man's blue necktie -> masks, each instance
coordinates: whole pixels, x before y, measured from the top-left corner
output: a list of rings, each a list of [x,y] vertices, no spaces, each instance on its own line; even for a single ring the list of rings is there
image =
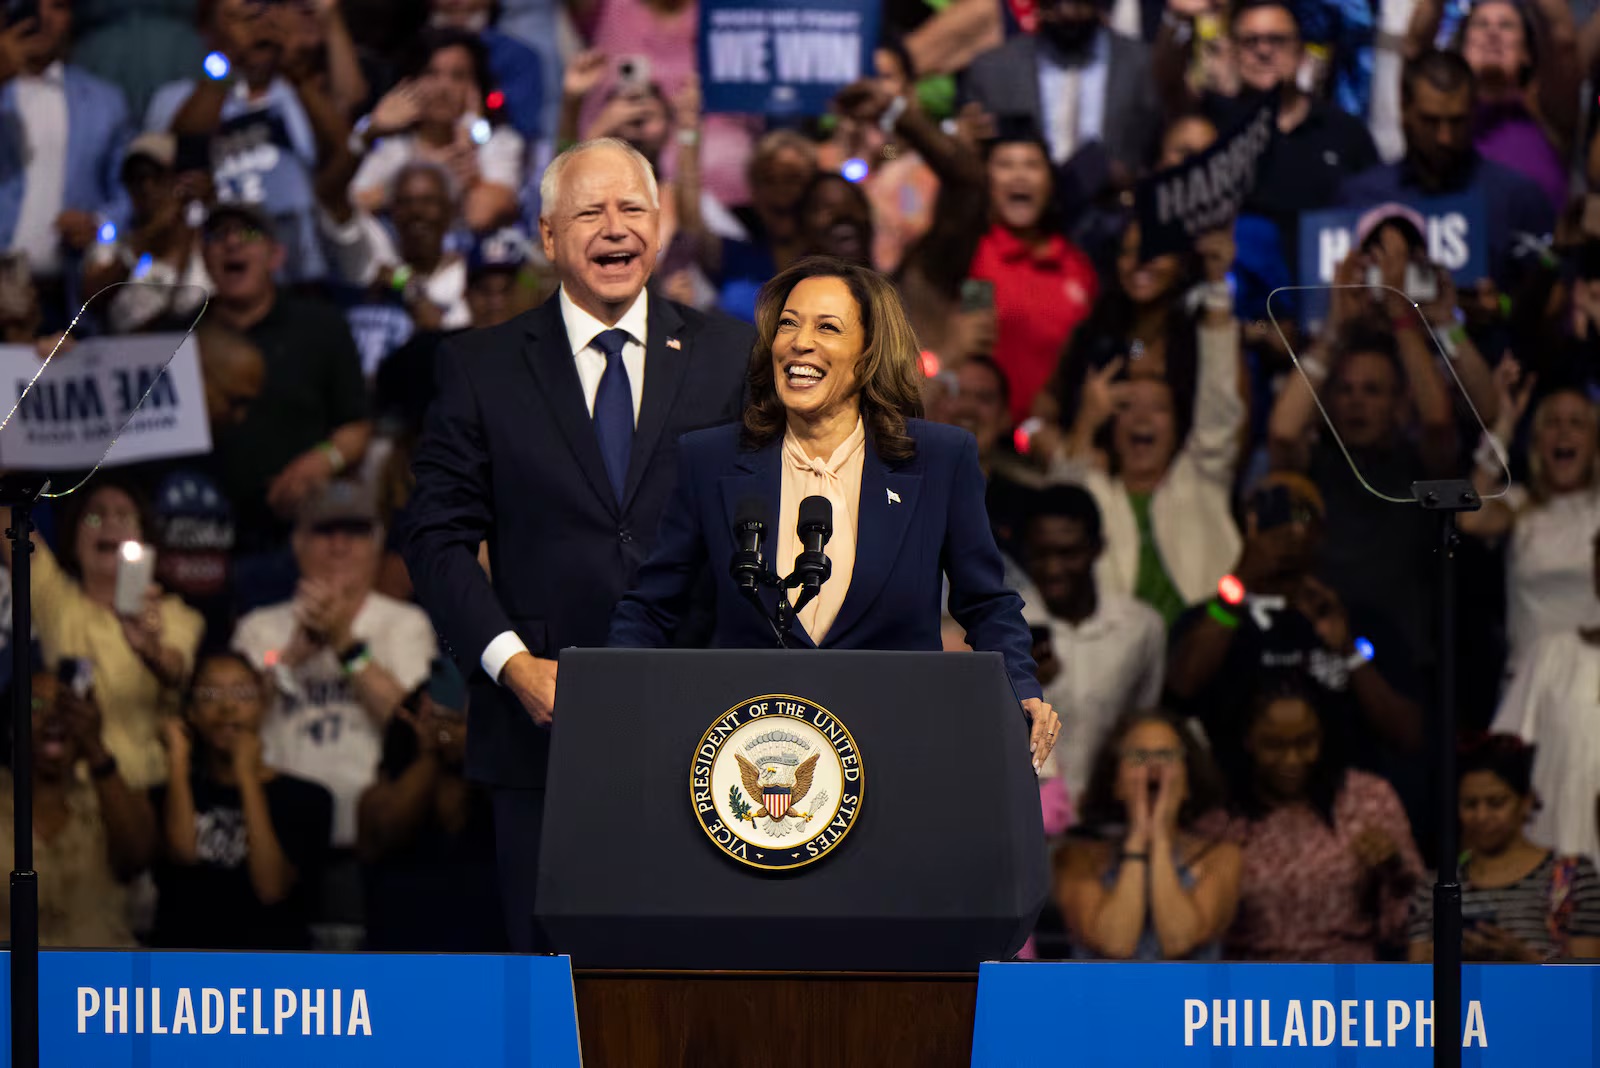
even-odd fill
[[[606,365],[596,392],[593,414],[594,428],[607,473],[619,504],[623,496],[635,425],[631,384],[622,357],[623,349],[630,336],[626,331],[613,328],[596,335],[592,345],[606,356]]]

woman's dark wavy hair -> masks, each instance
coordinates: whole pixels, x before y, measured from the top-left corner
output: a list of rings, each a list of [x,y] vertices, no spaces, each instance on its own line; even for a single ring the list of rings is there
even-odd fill
[[[1329,714],[1325,707],[1326,695],[1302,670],[1284,670],[1266,676],[1257,686],[1238,737],[1238,776],[1233,780],[1239,788],[1231,806],[1235,814],[1249,820],[1264,818],[1272,809],[1253,788],[1254,762],[1243,745],[1250,731],[1272,705],[1282,701],[1301,701],[1310,708],[1322,732],[1318,758],[1311,770],[1307,785],[1307,801],[1326,825],[1333,828],[1335,803],[1347,780],[1349,769],[1347,737],[1338,717]]]
[[[1128,823],[1123,803],[1115,797],[1122,745],[1127,737],[1135,728],[1148,723],[1163,723],[1177,735],[1183,748],[1188,794],[1180,809],[1178,826],[1189,830],[1203,816],[1222,807],[1226,799],[1226,789],[1220,772],[1209,751],[1183,719],[1166,710],[1131,710],[1120,717],[1099,747],[1079,808],[1079,826],[1089,834],[1104,833]]]
[[[848,287],[858,307],[865,339],[860,359],[859,397],[863,421],[879,457],[889,464],[903,464],[915,456],[915,443],[906,430],[906,420],[922,416],[922,381],[919,345],[892,284],[876,271],[832,257],[811,256],[798,261],[765,284],[758,295],[756,309],[757,341],[752,351],[747,375],[749,402],[743,414],[742,444],[748,449],[759,449],[781,439],[786,425],[786,412],[777,394],[773,364],[773,346],[782,312],[792,290],[803,280],[816,277],[836,277]]]
[[[1119,355],[1125,358],[1125,372],[1130,368],[1128,334],[1133,330],[1137,309],[1117,279],[1115,263],[1121,250],[1114,250],[1111,256],[1112,269],[1105,275],[1109,283],[1068,340],[1049,387],[1058,405],[1058,418],[1062,426],[1071,427],[1081,404],[1084,384],[1091,370],[1101,368]],[[1187,297],[1192,284],[1201,277],[1199,256],[1191,251],[1180,256],[1180,271],[1165,299],[1165,379],[1173,393],[1177,446],[1181,448],[1192,425],[1198,373],[1198,314],[1189,307]],[[1116,241],[1121,241],[1126,225],[1117,231]],[[1128,226],[1137,220],[1128,215]]]
[[[98,472],[90,483],[67,499],[59,514],[56,555],[59,565],[72,579],[82,582],[82,565],[77,554],[77,531],[88,513],[89,503],[101,490],[114,489],[126,495],[132,502],[138,516],[141,537],[147,542],[154,538],[154,518],[148,497],[138,485],[115,474]]]
[[[422,74],[435,54],[448,48],[457,47],[465,49],[469,56],[480,93],[476,108],[486,117],[495,122],[497,116],[489,113],[486,96],[497,87],[486,48],[478,35],[464,30],[446,27],[429,27],[420,32],[406,54],[403,66],[403,77],[414,78]]]
[[[1532,772],[1537,748],[1512,734],[1492,733],[1462,739],[1457,760],[1457,784],[1468,774],[1481,771],[1488,772],[1500,778],[1520,797],[1527,798],[1533,795]]]

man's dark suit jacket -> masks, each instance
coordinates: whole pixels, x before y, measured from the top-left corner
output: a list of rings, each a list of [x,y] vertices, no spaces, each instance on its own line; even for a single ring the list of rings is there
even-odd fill
[[[500,787],[543,786],[549,739],[509,691],[488,679],[478,664],[492,638],[513,629],[536,657],[555,658],[564,647],[605,645],[611,613],[650,551],[678,470],[678,437],[688,432],[738,419],[754,332],[749,325],[693,310],[650,295],[643,395],[621,506],[608,480],[556,296],[505,324],[447,340],[437,359],[439,395],[431,406],[413,464],[417,487],[407,507],[404,555],[419,601],[430,614],[448,652],[472,681],[467,767],[470,778]],[[478,545],[488,542],[492,583],[478,564]]]
[[[1041,697],[1021,598],[1005,584],[1003,562],[991,531],[984,503],[985,484],[973,435],[961,429],[913,419],[906,426],[917,447],[913,459],[894,467],[881,460],[868,434],[857,517],[857,548],[849,590],[821,646],[828,649],[940,651],[943,579],[949,575],[949,609],[974,649],[1001,652],[1017,698]],[[692,577],[710,563],[716,587],[716,619],[711,645],[726,648],[774,648],[777,641],[769,623],[777,598],[770,588],[764,595],[765,615],[740,594],[726,565],[735,552],[734,521],[741,502],[754,497],[776,513],[781,492],[781,440],[751,452],[740,445],[740,427],[734,424],[691,435],[681,445],[681,470],[656,549],[612,619],[610,643],[617,647],[669,646],[689,603]],[[774,561],[775,523],[768,523],[762,554],[784,575],[793,561]],[[816,644],[796,619],[793,644],[814,649]],[[783,508],[798,508],[798,502],[781,502]]]
[[[1106,31],[1111,37],[1104,97],[1105,111],[1100,127],[1106,155],[1133,175],[1141,174],[1154,160],[1163,126],[1163,111],[1153,72],[1150,47],[1145,42]],[[976,58],[962,77],[963,94],[995,116],[1018,115],[1030,117],[1041,134],[1048,138],[1039,86],[1039,50],[1046,46],[1033,34],[1019,34]]]

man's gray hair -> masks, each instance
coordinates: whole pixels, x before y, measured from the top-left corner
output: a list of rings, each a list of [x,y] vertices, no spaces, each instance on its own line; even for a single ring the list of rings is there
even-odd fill
[[[613,137],[603,137],[580,142],[557,155],[545,169],[539,185],[540,207],[540,217],[545,218],[549,216],[559,198],[561,180],[565,170],[574,158],[586,152],[597,149],[613,149],[626,155],[638,166],[644,178],[652,206],[659,208],[659,189],[653,166],[638,150],[623,140]]]

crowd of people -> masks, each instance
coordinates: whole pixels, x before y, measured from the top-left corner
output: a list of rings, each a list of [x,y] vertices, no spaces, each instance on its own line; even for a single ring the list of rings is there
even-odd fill
[[[1434,519],[1409,497],[1417,480],[1470,479],[1484,506],[1460,517],[1457,681],[1467,958],[1486,961],[1600,956],[1600,358],[1600,6],[1551,0],[1385,0],[1368,6],[1299,0],[967,0],[885,4],[872,69],[816,117],[706,114],[696,64],[696,0],[40,0],[0,31],[0,343],[32,346],[70,362],[72,338],[182,332],[194,323],[212,451],[102,470],[75,495],[40,511],[34,575],[34,646],[34,829],[45,945],[458,950],[503,948],[491,797],[462,770],[478,650],[449,650],[419,606],[403,553],[414,456],[450,337],[507,323],[555,294],[545,164],[576,141],[619,138],[656,168],[661,215],[652,293],[718,317],[755,322],[761,285],[810,254],[874,269],[894,286],[922,351],[922,409],[976,438],[990,524],[1031,627],[1038,681],[1062,728],[1039,784],[1055,887],[1027,956],[1322,961],[1428,959],[1439,665]],[[1136,207],[1141,181],[1206,151],[1270,101],[1276,130],[1237,217],[1179,249],[1150,250]],[[1325,278],[1304,276],[1306,215],[1338,208],[1355,219]],[[118,558],[127,540],[154,547],[157,579],[135,611],[118,599]],[[1470,205],[1472,278],[1428,204]],[[9,781],[0,790],[0,852],[11,836]],[[965,648],[963,627],[946,615],[944,647]]]

